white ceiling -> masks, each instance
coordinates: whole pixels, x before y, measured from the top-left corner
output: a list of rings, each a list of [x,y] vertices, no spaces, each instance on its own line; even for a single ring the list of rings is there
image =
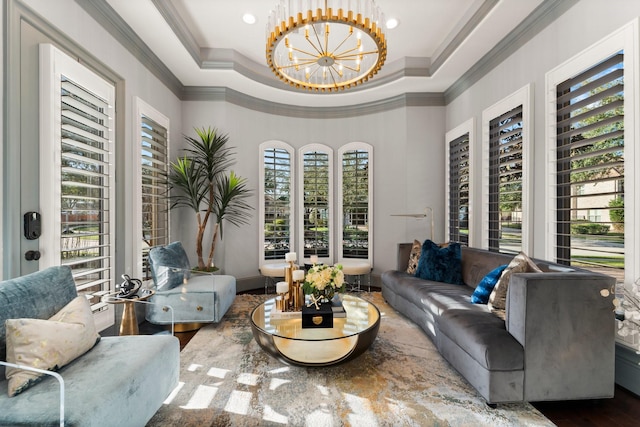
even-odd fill
[[[275,78],[265,62],[266,21],[270,11],[278,4],[277,0],[106,0],[109,4],[170,70],[184,86],[209,87],[226,87],[251,96],[277,103],[323,107],[353,105],[382,100],[406,93],[442,93],[525,19],[544,0],[376,0],[377,4],[387,16],[398,19],[400,24],[396,29],[386,30],[388,49],[387,60],[380,73],[358,88],[332,94],[312,94],[305,91],[291,89]],[[249,11],[258,19],[255,25],[245,24],[241,18]]]

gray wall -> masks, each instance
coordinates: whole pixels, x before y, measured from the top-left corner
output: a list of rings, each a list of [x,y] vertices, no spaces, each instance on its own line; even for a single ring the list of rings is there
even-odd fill
[[[214,126],[229,134],[231,146],[236,147],[237,164],[233,170],[248,179],[251,187],[257,190],[259,178],[259,144],[269,140],[282,140],[297,149],[309,143],[323,143],[333,148],[335,155],[342,145],[357,140],[373,145],[374,167],[374,275],[395,267],[396,243],[416,239],[424,240],[428,232],[428,221],[391,217],[390,214],[421,212],[429,205],[438,213],[444,210],[444,188],[441,184],[444,173],[444,148],[442,141],[444,130],[444,107],[408,107],[395,109],[385,112],[344,119],[310,119],[283,117],[254,111],[224,102],[189,101],[183,103],[184,133],[193,135],[193,127]],[[250,224],[241,228],[227,225],[223,241],[217,244],[215,264],[223,266],[224,271],[241,279],[258,276],[258,198],[256,193],[251,202],[256,208]],[[191,211],[175,209],[172,213],[173,235],[180,236],[188,251],[195,254],[195,229]],[[435,238],[444,239],[443,227],[436,227]]]
[[[545,73],[582,51],[627,23],[640,14],[640,2],[633,0],[581,0],[580,2],[545,28],[531,40],[527,40],[518,50],[446,106],[446,131],[452,129],[472,117],[476,118],[476,139],[474,148],[476,153],[474,175],[471,180],[474,184],[473,191],[479,196],[482,170],[481,164],[482,111],[526,85],[532,82],[534,95],[533,123],[534,127],[533,180],[533,230],[546,230],[545,219],[546,196],[545,189],[546,160],[545,123]],[[545,259],[546,233],[535,233],[531,236],[533,240],[533,256]],[[474,216],[472,225],[479,243],[479,231],[482,226],[479,221],[479,215]],[[479,197],[475,197],[471,212],[480,212],[484,208]]]

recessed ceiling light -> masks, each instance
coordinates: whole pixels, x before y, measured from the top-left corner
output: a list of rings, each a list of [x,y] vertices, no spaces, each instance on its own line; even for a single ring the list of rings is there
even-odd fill
[[[256,18],[253,14],[247,13],[243,15],[243,21],[248,24],[252,24],[256,23]]]
[[[399,22],[398,20],[394,18],[391,18],[386,21],[386,28],[388,29],[392,29],[396,28],[399,24]]]

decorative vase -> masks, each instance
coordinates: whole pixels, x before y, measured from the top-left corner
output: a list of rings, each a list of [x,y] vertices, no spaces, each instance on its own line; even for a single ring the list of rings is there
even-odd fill
[[[331,301],[335,293],[335,289],[330,286],[328,286],[324,288],[326,289],[321,290],[315,289],[313,293],[315,298],[318,302],[325,303]]]

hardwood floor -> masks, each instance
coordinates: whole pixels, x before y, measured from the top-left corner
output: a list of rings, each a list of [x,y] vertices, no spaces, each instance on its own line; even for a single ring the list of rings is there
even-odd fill
[[[536,408],[559,427],[592,427],[599,426],[634,427],[640,425],[640,397],[621,387],[616,386],[614,398],[610,399],[602,399],[595,401],[572,401],[544,402],[532,403]]]

